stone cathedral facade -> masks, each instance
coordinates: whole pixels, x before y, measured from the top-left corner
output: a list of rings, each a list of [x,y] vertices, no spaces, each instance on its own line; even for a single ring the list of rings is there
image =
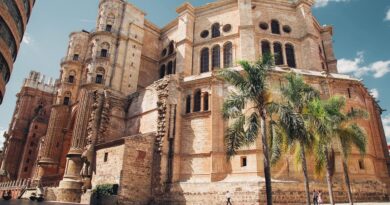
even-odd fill
[[[45,130],[36,133],[37,145],[30,149],[37,153],[35,157],[26,152],[30,132],[23,132],[30,124],[20,119],[24,115],[21,110],[39,108],[39,98],[36,104],[18,101],[11,127],[8,132],[2,169],[9,179],[31,178],[36,185],[44,187],[47,199],[61,201],[88,202],[93,187],[102,184],[119,184],[117,200],[121,204],[223,204],[227,190],[232,193],[234,203],[247,205],[266,201],[263,175],[261,141],[240,150],[235,157],[227,162],[224,145],[224,136],[228,123],[222,119],[221,106],[231,87],[216,78],[216,70],[224,68],[242,69],[237,64],[238,60],[254,61],[266,53],[275,55],[275,66],[269,78],[270,87],[276,100],[286,72],[295,72],[301,74],[305,80],[320,91],[323,98],[337,95],[346,96],[348,109],[358,108],[367,110],[371,118],[357,122],[366,130],[368,138],[367,153],[363,159],[355,149],[348,162],[356,201],[388,200],[390,180],[388,167],[390,160],[380,115],[382,110],[364,86],[361,81],[338,73],[332,42],[333,27],[321,26],[312,14],[313,0],[221,0],[196,8],[187,2],[176,9],[178,17],[163,28],[159,28],[145,18],[145,13],[124,0],[100,0],[96,29],[90,32],[84,31],[71,33],[67,52],[61,63],[60,77],[54,87],[55,91],[47,91],[46,104],[35,113],[47,116],[47,121],[40,126]],[[295,169],[291,157],[287,156],[272,169],[274,202],[285,203],[290,202],[301,203],[305,200],[301,172]],[[343,178],[341,162],[336,156],[335,201],[347,201]],[[310,174],[313,189],[327,190],[325,180]],[[314,172],[309,159],[309,172]]]

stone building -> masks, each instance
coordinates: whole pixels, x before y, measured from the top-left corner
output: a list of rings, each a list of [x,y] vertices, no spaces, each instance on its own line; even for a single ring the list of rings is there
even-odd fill
[[[337,72],[337,61],[333,52],[332,41],[333,27],[321,26],[312,14],[313,0],[221,0],[196,8],[187,2],[177,8],[178,17],[161,29],[147,20],[144,12],[124,0],[100,0],[96,29],[91,32],[84,31],[71,33],[68,50],[61,64],[61,73],[45,136],[40,146],[34,179],[44,186],[59,183],[59,187],[46,189],[46,198],[61,201],[88,202],[91,193],[90,189],[101,184],[119,184],[118,201],[122,204],[220,204],[225,200],[225,192],[230,191],[237,204],[252,204],[265,201],[261,142],[240,150],[235,157],[227,162],[224,145],[224,135],[227,125],[220,114],[224,97],[233,89],[216,78],[216,70],[223,68],[242,69],[235,63],[239,60],[255,61],[265,53],[272,53],[275,57],[275,67],[269,77],[271,90],[276,100],[280,94],[278,90],[283,83],[285,73],[292,72],[301,74],[307,82],[320,91],[323,98],[336,95],[346,96],[348,109],[359,108],[367,110],[370,114],[370,120],[358,122],[368,134],[367,154],[363,159],[354,149],[349,164],[355,200],[387,200],[389,179],[388,166],[390,162],[380,115],[382,111],[374,99],[360,81]],[[272,169],[274,198],[275,202],[304,202],[302,174],[294,168],[291,157],[287,156]],[[347,201],[342,178],[342,163],[337,159],[335,182],[336,201]],[[313,188],[326,190],[325,180],[313,177],[313,167],[309,167]],[[7,170],[11,174],[12,167]]]
[[[0,104],[2,103],[5,92],[5,87],[9,80],[13,69],[13,63],[16,59],[17,55],[31,12],[33,7],[35,3],[35,0],[2,0],[0,3],[0,75]]]
[[[17,95],[17,100],[15,108],[8,132],[5,133],[4,152],[4,157],[1,164],[2,178],[6,177],[10,180],[23,179],[31,178],[34,176],[35,166],[37,159],[39,147],[43,136],[46,134],[52,104],[55,97],[56,88],[52,79],[45,83],[45,76],[37,72],[31,71],[29,76],[25,80],[20,92]]]

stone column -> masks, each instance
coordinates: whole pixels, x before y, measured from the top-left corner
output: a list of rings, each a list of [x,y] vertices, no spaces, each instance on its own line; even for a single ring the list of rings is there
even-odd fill
[[[204,110],[204,97],[205,93],[203,92],[201,92],[201,107],[200,112],[203,112]]]
[[[64,176],[60,183],[59,188],[66,189],[71,189],[80,190],[82,185],[82,180],[80,175],[81,167],[82,167],[81,156],[86,141],[88,121],[90,112],[90,105],[92,103],[90,91],[84,89],[80,91],[80,100],[77,115],[75,122],[72,139],[72,143],[69,152],[68,151],[66,166]]]
[[[285,46],[282,42],[281,44],[281,48],[282,50],[281,51],[283,59],[283,64],[282,65],[283,67],[287,67],[287,59],[285,51]]]
[[[61,147],[62,139],[65,133],[64,132],[68,122],[69,107],[64,105],[54,105],[51,111],[51,114],[47,131],[46,136],[44,136],[42,141],[42,145],[39,151],[39,156],[41,156],[38,162],[38,176],[37,180],[41,180],[43,176],[48,175],[53,175],[58,174],[57,171],[60,155],[61,157],[61,150],[57,147]]]

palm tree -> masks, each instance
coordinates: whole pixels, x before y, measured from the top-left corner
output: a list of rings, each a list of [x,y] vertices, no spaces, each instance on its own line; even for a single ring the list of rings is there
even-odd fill
[[[345,109],[345,98],[337,98],[324,105],[327,112],[331,117],[332,127],[331,138],[334,139],[338,150],[341,154],[344,176],[345,181],[347,188],[348,193],[348,197],[350,204],[353,204],[353,199],[351,189],[349,176],[348,171],[348,158],[351,153],[352,147],[355,146],[363,157],[366,152],[367,138],[364,130],[355,123],[354,120],[365,118],[367,117],[367,113],[365,111],[358,109],[352,109],[345,114],[340,111]]]
[[[358,109],[352,109],[346,114],[342,113],[345,107],[345,98],[335,96],[326,101],[322,101],[317,100],[310,103],[308,107],[308,115],[309,123],[316,129],[312,129],[313,133],[318,136],[316,145],[316,171],[320,171],[323,167],[324,163],[326,165],[328,189],[332,205],[334,204],[332,188],[332,179],[334,171],[334,145],[339,145],[336,147],[341,154],[344,174],[345,182],[347,186],[348,196],[350,203],[353,204],[352,194],[350,186],[348,171],[347,160],[353,146],[357,147],[361,154],[364,155],[366,150],[366,143],[367,145],[366,137],[362,129],[355,123],[351,123],[352,120],[364,118],[367,116],[366,112]]]
[[[253,64],[246,61],[241,61],[240,64],[243,69],[242,73],[236,70],[230,69],[221,69],[218,74],[218,77],[234,86],[237,91],[230,93],[223,103],[222,111],[223,117],[227,120],[229,119],[233,121],[229,127],[225,139],[225,143],[228,157],[230,158],[235,155],[240,148],[247,145],[252,144],[256,141],[259,133],[259,128],[261,128],[261,134],[264,159],[264,172],[266,189],[267,201],[268,205],[272,205],[272,197],[271,176],[269,158],[269,150],[267,141],[266,120],[266,104],[269,96],[267,91],[266,80],[267,74],[272,65],[272,57],[267,55]],[[250,105],[252,106],[246,110],[246,105]],[[245,115],[243,112],[245,108]]]
[[[325,102],[318,99],[314,100],[310,102],[306,111],[306,120],[308,131],[312,133],[313,136],[315,136],[315,145],[313,148],[315,159],[315,174],[320,176],[325,167],[326,169],[326,177],[330,202],[333,205],[334,203],[333,188],[333,184],[332,180],[334,172],[334,150],[332,146],[332,137],[331,133],[332,129],[332,118],[337,116],[329,116],[336,113],[328,113],[325,107],[325,103],[331,102],[335,102],[335,98],[332,98]]]
[[[276,143],[272,143],[271,152],[274,155],[272,159],[273,162],[280,158],[281,149],[280,142],[287,142],[289,147],[294,147],[295,149],[296,162],[301,165],[302,170],[304,174],[304,180],[307,204],[310,204],[310,193],[306,159],[306,152],[311,150],[314,139],[313,135],[307,131],[305,120],[305,110],[309,102],[319,97],[319,93],[313,88],[304,82],[301,76],[292,73],[286,76],[287,85],[281,88],[283,102],[279,104],[274,102],[271,107],[273,111],[278,113],[279,117],[278,121],[275,125],[276,131],[270,136],[276,138],[271,141]],[[288,139],[282,141],[283,136]]]

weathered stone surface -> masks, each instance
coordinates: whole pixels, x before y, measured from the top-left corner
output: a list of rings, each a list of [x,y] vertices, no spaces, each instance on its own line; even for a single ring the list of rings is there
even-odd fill
[[[262,143],[259,138],[254,144],[240,149],[235,156],[227,160],[224,143],[228,122],[222,118],[221,109],[224,99],[234,88],[220,81],[216,76],[217,69],[229,67],[240,71],[237,60],[255,60],[266,52],[268,41],[271,54],[275,54],[282,62],[273,68],[268,80],[273,100],[277,101],[281,99],[280,87],[284,84],[284,75],[289,72],[300,73],[308,83],[320,91],[322,99],[337,95],[346,97],[347,109],[357,108],[368,110],[370,120],[359,120],[358,124],[366,131],[368,139],[367,153],[362,160],[359,152],[353,149],[348,162],[353,192],[357,201],[388,201],[390,182],[388,167],[390,160],[380,116],[382,110],[359,80],[337,73],[337,61],[333,53],[332,36],[332,27],[320,25],[311,12],[312,0],[291,1],[287,0],[230,0],[218,1],[196,8],[187,3],[177,8],[178,18],[161,29],[145,19],[145,13],[124,0],[100,0],[96,30],[92,32],[75,32],[70,35],[68,51],[61,65],[61,74],[56,89],[42,91],[41,87],[29,88],[32,96],[37,89],[56,97],[47,105],[53,109],[47,128],[40,124],[42,133],[47,131],[44,145],[40,149],[38,166],[33,167],[35,181],[47,186],[56,186],[60,180],[59,188],[50,188],[45,192],[48,199],[89,203],[92,188],[102,184],[119,184],[118,201],[123,204],[224,204],[227,189],[233,193],[233,202],[241,205],[264,203]],[[285,156],[272,169],[274,200],[276,204],[299,204],[304,202],[303,176],[300,170],[296,170],[291,156]],[[16,109],[8,143],[6,147],[25,154],[27,149],[19,138],[25,134],[32,101],[21,100]],[[335,201],[346,201],[340,157],[336,152],[335,177]],[[314,176],[312,156],[307,157],[311,189],[327,190],[323,178]],[[7,164],[9,173],[17,173],[24,162],[16,159],[14,163]],[[267,23],[268,29],[259,28],[259,23]],[[280,23],[272,28],[271,20],[276,20]],[[286,54],[289,47],[294,50],[294,55]],[[5,159],[15,157],[5,153]],[[212,24],[220,31],[212,31]],[[209,34],[202,37],[201,32]],[[279,28],[280,32],[271,32]]]

